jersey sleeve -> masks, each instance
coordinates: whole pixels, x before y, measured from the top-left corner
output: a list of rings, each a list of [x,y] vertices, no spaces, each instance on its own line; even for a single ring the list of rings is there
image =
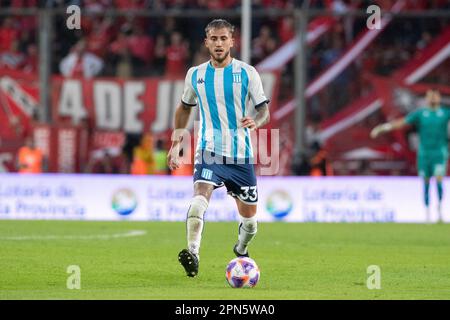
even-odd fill
[[[444,111],[448,122],[449,120],[450,122],[450,107],[443,105],[442,104],[442,108]]]
[[[269,102],[269,100],[265,95],[263,88],[262,82],[259,74],[254,67],[251,67],[249,81],[250,79],[249,88],[249,95],[256,109],[264,105],[264,104]]]
[[[405,122],[408,124],[413,125],[417,125],[419,120],[420,114],[420,110],[416,110],[407,114],[405,118]]]
[[[183,94],[181,100],[182,103],[186,106],[191,107],[195,107],[197,104],[197,96],[195,91],[192,85],[192,76],[194,69],[195,68],[190,68],[187,73],[185,78]]]

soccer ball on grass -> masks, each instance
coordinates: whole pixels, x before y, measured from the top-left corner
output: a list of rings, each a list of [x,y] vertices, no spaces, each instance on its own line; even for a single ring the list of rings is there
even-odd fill
[[[227,281],[231,287],[236,288],[251,288],[255,286],[258,282],[260,278],[260,272],[258,267],[256,263],[253,259],[246,257],[238,257],[230,261],[226,269],[226,277]]]

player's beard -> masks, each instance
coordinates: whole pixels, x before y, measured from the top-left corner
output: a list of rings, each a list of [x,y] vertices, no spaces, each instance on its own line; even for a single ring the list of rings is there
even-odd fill
[[[219,63],[221,63],[225,60],[230,56],[230,50],[229,50],[225,52],[224,50],[224,54],[220,57],[217,57],[217,55],[214,50],[210,50],[210,54],[213,59]]]
[[[435,108],[439,107],[440,103],[438,103],[434,101],[430,102],[429,104],[431,108]]]

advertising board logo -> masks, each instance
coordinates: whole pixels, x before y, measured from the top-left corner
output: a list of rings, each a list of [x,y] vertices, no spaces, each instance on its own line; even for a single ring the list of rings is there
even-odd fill
[[[119,215],[126,216],[132,213],[136,208],[138,204],[137,198],[133,191],[127,188],[123,188],[118,190],[113,194],[112,199],[112,206],[113,210],[117,212]]]
[[[266,204],[266,209],[274,218],[278,219],[282,219],[288,215],[292,211],[293,207],[293,201],[290,195],[286,191],[282,190],[277,190],[272,192],[267,199]]]

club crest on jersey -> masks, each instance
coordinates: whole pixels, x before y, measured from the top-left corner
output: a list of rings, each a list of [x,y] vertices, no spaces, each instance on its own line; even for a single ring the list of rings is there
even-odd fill
[[[201,174],[202,177],[207,180],[211,180],[213,172],[214,171],[204,168],[203,167]]]
[[[241,83],[241,74],[239,73],[234,73],[232,74],[233,78],[233,83]]]

